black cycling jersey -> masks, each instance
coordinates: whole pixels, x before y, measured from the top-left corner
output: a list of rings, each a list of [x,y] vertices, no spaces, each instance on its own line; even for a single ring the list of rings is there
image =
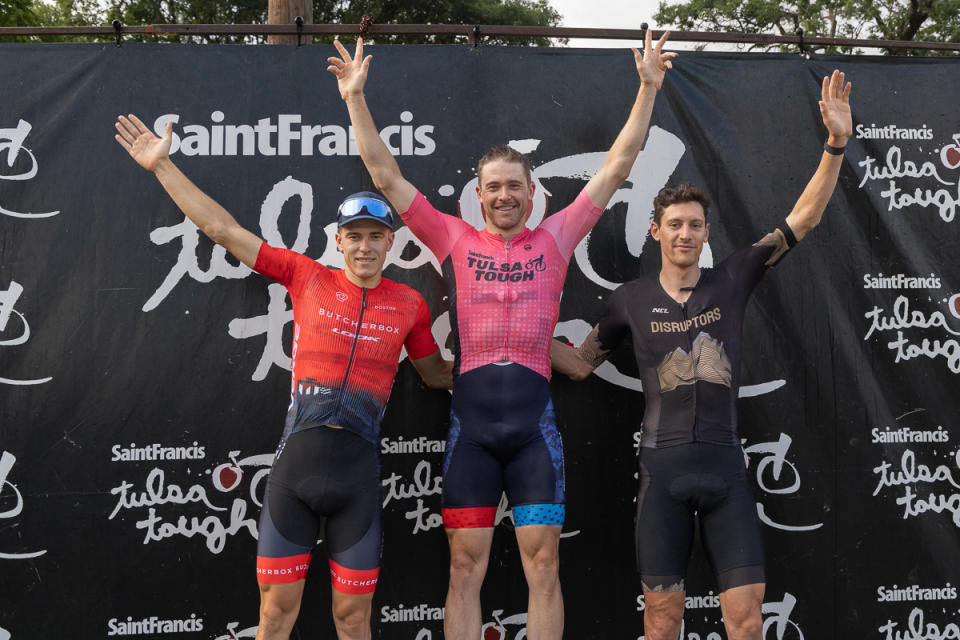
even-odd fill
[[[766,269],[775,264],[797,242],[789,226],[784,223],[755,244],[734,253],[714,267],[702,269],[699,279],[686,303],[678,303],[663,289],[656,274],[625,283],[609,296],[604,315],[598,324],[598,338],[604,351],[612,350],[631,333],[644,392],[645,405],[640,446],[658,448],[694,442],[739,446],[736,405],[740,375],[740,346],[743,317],[749,296]]]

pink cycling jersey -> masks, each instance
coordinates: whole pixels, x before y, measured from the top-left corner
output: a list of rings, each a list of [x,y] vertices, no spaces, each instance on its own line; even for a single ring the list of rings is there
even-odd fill
[[[460,374],[493,362],[514,361],[550,379],[549,345],[558,318],[560,297],[569,261],[577,245],[595,224],[602,212],[590,200],[584,190],[571,205],[547,218],[535,229],[525,229],[507,241],[500,235],[477,229],[460,218],[438,212],[419,192],[407,211],[401,213],[401,217],[416,236],[428,246],[440,262],[450,298],[450,311],[456,358],[455,373]]]

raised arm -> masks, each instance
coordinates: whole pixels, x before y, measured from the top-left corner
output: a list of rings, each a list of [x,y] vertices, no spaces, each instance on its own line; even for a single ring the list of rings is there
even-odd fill
[[[172,123],[167,123],[163,138],[159,138],[136,116],[132,114],[127,117],[119,116],[115,126],[118,132],[115,138],[139,165],[153,173],[166,191],[184,214],[214,242],[221,245],[248,267],[253,268],[262,242],[259,237],[242,227],[224,208],[198,188],[177,168],[169,157],[172,135]]]
[[[646,137],[653,106],[657,91],[661,88],[667,69],[672,68],[671,58],[677,57],[677,53],[663,53],[662,49],[670,34],[666,31],[653,47],[651,31],[647,29],[643,56],[637,49],[633,49],[636,66],[641,82],[641,86],[626,123],[611,147],[601,169],[586,185],[587,194],[597,207],[604,209],[613,195],[628,177]]]
[[[414,200],[417,192],[416,188],[405,180],[395,159],[381,138],[366,103],[363,91],[372,56],[363,57],[363,38],[358,38],[353,58],[339,41],[333,42],[341,57],[330,57],[328,70],[337,77],[340,93],[348,109],[361,157],[378,190],[384,194],[398,212],[406,211]]]
[[[453,361],[443,359],[439,350],[430,355],[416,360],[410,360],[427,386],[432,388],[441,389],[452,389],[452,377]]]
[[[786,220],[798,241],[819,224],[824,210],[835,188],[843,159],[843,149],[852,133],[852,119],[849,101],[852,83],[844,83],[845,74],[835,69],[830,77],[824,77],[822,83],[822,94],[819,105],[824,124],[828,132],[827,142],[817,170],[805,188]]]

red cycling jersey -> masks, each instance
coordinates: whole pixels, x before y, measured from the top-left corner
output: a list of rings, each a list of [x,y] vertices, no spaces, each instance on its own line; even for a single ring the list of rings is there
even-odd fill
[[[430,248],[442,265],[443,276],[448,286],[457,375],[496,361],[514,361],[550,379],[549,345],[558,318],[560,297],[569,261],[577,245],[598,220],[603,211],[592,203],[584,190],[571,205],[547,218],[534,230],[525,229],[507,241],[500,235],[477,229],[459,218],[435,210],[419,192],[408,210],[399,214],[413,233]]]
[[[299,253],[262,243],[254,270],[286,286],[291,298],[294,316],[294,331],[292,355],[292,399],[286,422],[285,434],[326,424],[339,425],[376,444],[379,428],[397,369],[401,348],[405,345],[411,360],[429,356],[438,349],[431,333],[429,308],[422,296],[408,286],[383,278],[375,288],[362,288],[349,281],[343,271],[330,269]]]

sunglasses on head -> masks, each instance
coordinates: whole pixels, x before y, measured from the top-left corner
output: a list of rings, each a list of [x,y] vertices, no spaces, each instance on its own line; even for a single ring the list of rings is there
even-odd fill
[[[392,229],[394,224],[393,214],[388,204],[381,200],[370,197],[359,197],[348,199],[342,203],[338,209],[337,220],[339,227],[355,219],[373,219],[381,222]]]

